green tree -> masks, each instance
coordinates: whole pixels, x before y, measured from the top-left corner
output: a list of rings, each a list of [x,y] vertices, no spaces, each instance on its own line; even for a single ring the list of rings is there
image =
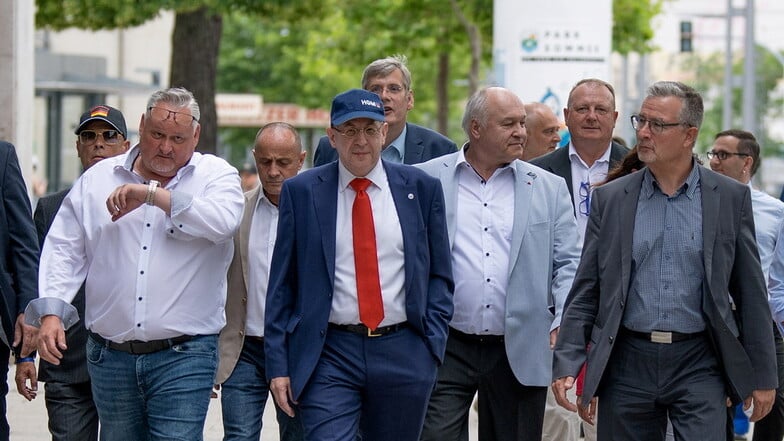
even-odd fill
[[[631,53],[651,53],[655,48],[651,43],[654,36],[653,19],[660,14],[665,0],[613,0],[613,18],[612,45],[613,51],[625,56]]]
[[[90,0],[36,0],[36,26],[59,30],[73,27],[90,30],[111,29],[137,26],[157,16],[161,10],[176,11],[175,26],[172,37],[172,52],[170,85],[185,87],[192,91],[200,104],[202,114],[201,121],[202,129],[199,150],[215,153],[217,145],[217,119],[214,102],[218,56],[222,30],[222,14],[240,11],[253,14],[298,17],[308,14],[319,14],[321,2],[314,0],[236,0],[229,2],[218,0],[116,0],[112,1]]]
[[[697,144],[698,151],[704,152],[712,145],[715,134],[722,130],[723,110],[725,101],[723,94],[725,54],[716,52],[707,56],[692,55],[683,61],[683,70],[694,72],[693,86],[704,96],[705,106],[705,113]],[[757,45],[756,90],[756,118],[761,122],[758,136],[762,151],[762,156],[779,155],[782,150],[782,141],[771,138],[764,121],[782,117],[783,111],[784,99],[775,92],[777,86],[784,73],[784,69],[776,56],[763,47]],[[733,88],[732,97],[733,115],[732,128],[742,128],[741,110],[743,97],[741,88]],[[743,71],[743,57],[734,56],[733,71],[734,75],[741,75]]]

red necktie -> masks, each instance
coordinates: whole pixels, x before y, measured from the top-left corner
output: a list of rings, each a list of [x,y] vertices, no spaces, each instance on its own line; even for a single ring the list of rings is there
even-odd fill
[[[355,267],[356,275],[360,321],[371,330],[375,330],[384,318],[383,305],[381,293],[379,274],[375,231],[371,203],[366,190],[372,182],[365,178],[356,178],[349,183],[356,193],[352,209],[352,223]]]

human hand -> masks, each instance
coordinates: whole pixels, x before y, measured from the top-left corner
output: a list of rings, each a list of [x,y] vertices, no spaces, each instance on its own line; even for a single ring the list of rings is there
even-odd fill
[[[26,357],[30,355],[37,346],[38,330],[36,327],[28,325],[24,323],[24,313],[18,315],[15,325],[14,336],[12,347],[17,348],[21,343],[21,348],[19,354],[22,357]]]
[[[112,221],[115,222],[122,217],[143,205],[147,195],[148,187],[143,184],[123,184],[116,188],[108,197],[106,203],[107,208],[112,217]]]
[[[42,316],[38,339],[38,350],[41,358],[55,365],[59,365],[63,355],[61,351],[67,349],[65,337],[65,332],[60,318],[54,315]]]
[[[15,381],[18,393],[26,399],[30,401],[36,398],[38,385],[37,384],[37,376],[36,367],[34,361],[24,361],[16,364]]]
[[[283,411],[290,417],[294,417],[295,413],[291,404],[298,404],[294,401],[290,383],[290,377],[276,377],[271,380],[270,387],[274,400]]]
[[[577,406],[566,397],[566,391],[574,387],[575,378],[571,376],[557,378],[552,384],[551,387],[557,402],[564,408],[573,412],[577,412]]]

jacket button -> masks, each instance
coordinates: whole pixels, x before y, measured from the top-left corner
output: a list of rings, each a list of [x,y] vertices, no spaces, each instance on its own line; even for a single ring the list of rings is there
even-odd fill
[[[609,337],[609,341],[612,345],[614,338],[613,336],[612,336]]]

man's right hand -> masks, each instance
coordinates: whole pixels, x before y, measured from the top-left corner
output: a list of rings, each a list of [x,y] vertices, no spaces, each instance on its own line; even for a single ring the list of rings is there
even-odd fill
[[[577,407],[575,403],[570,402],[566,395],[566,391],[574,387],[575,378],[571,376],[559,378],[552,382],[551,388],[558,404],[570,411],[575,412],[577,411]]]
[[[290,382],[290,377],[276,377],[271,380],[270,386],[270,390],[275,401],[280,408],[282,410],[290,417],[294,417],[295,415],[294,409],[292,408],[291,403],[296,404],[298,403],[293,399]]]
[[[61,319],[54,315],[48,315],[41,318],[41,324],[39,332],[38,349],[41,358],[55,365],[59,365],[63,355],[61,351],[67,349],[65,337],[65,333]]]

